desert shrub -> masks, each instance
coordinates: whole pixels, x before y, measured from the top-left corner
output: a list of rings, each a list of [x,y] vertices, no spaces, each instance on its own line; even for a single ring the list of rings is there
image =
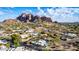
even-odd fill
[[[20,35],[18,34],[13,34],[11,35],[12,39],[13,42],[15,47],[21,46],[20,45]]]
[[[10,43],[5,44],[6,47],[9,48],[10,47]]]

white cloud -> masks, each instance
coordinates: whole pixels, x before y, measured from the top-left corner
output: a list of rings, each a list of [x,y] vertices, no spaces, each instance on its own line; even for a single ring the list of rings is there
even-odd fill
[[[36,15],[43,16],[44,15],[44,11],[39,7],[37,9]]]
[[[47,10],[46,12],[39,7],[37,9],[36,15],[41,16],[43,16],[50,17],[48,13],[47,15]]]
[[[66,21],[64,22],[73,22],[73,21],[77,22],[79,19],[79,15],[74,16],[76,15],[73,15],[78,13],[79,14],[79,8],[67,8],[61,7],[63,8],[59,8],[55,9],[51,8],[49,9],[48,7],[47,12],[50,16],[50,17],[56,21],[62,22]]]
[[[26,10],[28,9],[24,10],[23,9],[22,13],[28,13],[26,14],[32,13],[32,10]]]

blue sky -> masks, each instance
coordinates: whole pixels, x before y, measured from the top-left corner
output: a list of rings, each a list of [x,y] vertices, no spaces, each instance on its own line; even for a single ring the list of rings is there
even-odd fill
[[[2,21],[6,19],[12,18],[13,19],[20,15],[22,13],[32,13],[33,15],[37,15],[42,16],[51,17],[53,21],[64,22],[79,22],[79,7],[0,7],[0,21]]]

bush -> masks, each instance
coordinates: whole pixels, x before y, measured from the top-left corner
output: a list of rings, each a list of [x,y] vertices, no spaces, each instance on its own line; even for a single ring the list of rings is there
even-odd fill
[[[60,44],[60,36],[59,35],[55,35],[54,38],[54,43],[56,44]]]
[[[10,40],[12,38],[9,36],[2,36],[1,38],[0,36],[0,40],[6,39],[4,40]]]
[[[6,47],[9,48],[10,48],[10,43],[5,44]]]
[[[13,34],[11,35],[12,39],[13,42],[15,47],[21,46],[20,45],[20,35],[18,34]]]

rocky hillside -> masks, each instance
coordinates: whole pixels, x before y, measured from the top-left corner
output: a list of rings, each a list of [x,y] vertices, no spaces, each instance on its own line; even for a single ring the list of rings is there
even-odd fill
[[[69,25],[71,24],[66,25],[55,22],[52,22],[52,19],[48,17],[42,16],[42,17],[31,15],[33,14],[28,14],[24,13],[22,14],[15,19],[8,19],[4,21],[1,23],[0,24],[0,50],[13,51],[20,51],[20,50],[24,51],[28,50],[33,51],[31,50],[42,51],[79,51],[79,32],[78,28],[79,30],[79,25]],[[4,47],[6,48],[3,48]]]
[[[16,24],[17,22],[17,20],[15,19],[6,19],[8,20],[4,20],[3,23],[9,25]]]

